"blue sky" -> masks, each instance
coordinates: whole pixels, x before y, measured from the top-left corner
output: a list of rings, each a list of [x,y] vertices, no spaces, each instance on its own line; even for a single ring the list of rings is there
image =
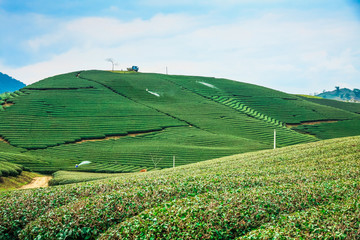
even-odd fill
[[[118,63],[116,69],[123,69],[132,65],[139,65],[140,71],[164,73],[167,65],[170,74],[195,75],[221,77],[260,85],[292,93],[303,93],[307,94],[332,89],[336,86],[360,89],[360,1],[350,0],[188,0],[135,0],[131,1],[69,0],[56,1],[40,0],[0,0],[0,71],[16,78],[28,84],[49,76],[72,71],[87,69],[110,69],[111,65],[105,59],[112,58]]]

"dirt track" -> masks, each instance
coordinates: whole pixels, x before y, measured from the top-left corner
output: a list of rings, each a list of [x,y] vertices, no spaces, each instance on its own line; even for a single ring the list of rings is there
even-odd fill
[[[337,120],[322,120],[320,121],[314,121],[304,122],[297,124],[286,124],[286,126],[291,128],[292,127],[296,127],[302,125],[315,125],[323,123],[331,123],[340,122]]]
[[[87,142],[104,141],[113,139],[116,140],[121,138],[130,136],[131,137],[135,137],[141,135],[147,134],[153,132],[157,132],[160,130],[154,130],[156,131],[152,131],[141,133],[131,133],[126,135],[118,136],[111,136],[103,138],[97,139],[86,139],[75,142],[73,143],[78,144],[80,144],[86,142]]]
[[[33,178],[32,182],[31,182],[28,184],[21,187],[20,189],[28,189],[33,188],[48,187],[48,183],[52,177],[50,176],[47,176],[43,177],[37,177]]]

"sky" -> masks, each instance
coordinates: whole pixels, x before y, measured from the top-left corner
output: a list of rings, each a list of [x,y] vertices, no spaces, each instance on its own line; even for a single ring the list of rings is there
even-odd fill
[[[117,63],[115,69],[121,70],[134,65],[139,66],[141,72],[150,72],[165,73],[167,66],[169,74],[205,76],[223,78],[255,84],[291,93],[311,94],[333,89],[337,86],[351,88],[360,88],[360,0],[165,0],[106,0],[63,0],[59,1],[37,0],[0,0],[0,71],[28,84],[55,75],[74,71],[91,69],[110,70],[112,64],[105,59],[112,58]]]

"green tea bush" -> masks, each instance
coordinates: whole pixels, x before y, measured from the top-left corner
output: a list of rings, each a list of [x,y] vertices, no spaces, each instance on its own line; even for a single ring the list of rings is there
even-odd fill
[[[360,104],[356,103],[352,103],[334,100],[321,98],[319,97],[315,98],[303,97],[302,98],[315,103],[319,104],[333,107],[339,109],[341,109],[356,113],[360,114]]]
[[[307,209],[305,211],[297,212],[290,214],[285,214],[276,220],[263,225],[261,229],[257,229],[238,239],[272,239],[281,236],[282,238],[295,239],[356,239],[360,236],[358,230],[360,226],[359,215],[359,197],[358,195],[353,198],[348,200],[335,202],[331,201],[327,204],[322,205]]]
[[[82,183],[31,190],[0,193],[0,239],[147,239],[151,238],[174,239],[234,239],[243,237],[254,238],[271,238],[278,235],[274,230],[281,234],[295,238],[301,238],[301,231],[305,228],[309,236],[336,238],[352,238],[358,230],[357,212],[350,212],[357,207],[356,201],[360,196],[359,185],[360,177],[360,137],[347,138],[330,140],[226,157],[165,170],[120,175],[116,177]],[[316,226],[326,227],[321,233]],[[324,217],[319,219],[315,216]]]
[[[3,161],[0,161],[0,178],[1,176],[5,177],[12,176],[17,176],[21,174],[23,170],[23,167],[20,165],[7,162]]]
[[[353,136],[360,135],[360,119],[356,120],[353,120],[341,121],[333,123],[324,123],[317,125],[304,125],[298,126],[292,129],[305,133],[312,134],[319,138],[320,139],[328,139],[333,138],[333,136],[343,137],[348,136]]]

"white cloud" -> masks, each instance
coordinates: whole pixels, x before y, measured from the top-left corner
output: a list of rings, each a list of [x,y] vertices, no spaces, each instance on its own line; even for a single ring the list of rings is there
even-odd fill
[[[326,51],[318,51],[314,52],[306,53],[302,55],[302,59],[312,64],[310,71],[316,72],[325,71],[341,71],[341,72],[350,74],[359,72],[356,69],[353,64],[352,54],[352,50],[350,49],[346,49],[336,56],[329,56],[329,53]]]
[[[358,22],[330,19],[294,20],[290,14],[268,13],[259,18],[234,20],[230,23],[208,25],[209,16],[199,16],[195,17],[181,14],[157,15],[148,20],[136,19],[126,22],[111,18],[82,18],[58,23],[57,27],[48,33],[29,40],[28,47],[37,53],[48,52],[50,57],[45,61],[18,68],[7,67],[0,63],[1,70],[28,83],[56,74],[84,69],[111,69],[105,59],[111,57],[120,63],[119,69],[138,64],[141,71],[156,72],[165,72],[165,66],[169,66],[169,72],[175,74],[200,75],[222,77],[258,84],[277,89],[296,93],[318,91],[330,87],[339,80],[355,85],[355,80],[360,78],[360,63],[359,52],[360,33]],[[52,49],[56,49],[60,47],[64,49],[60,54],[52,53]]]
[[[164,37],[180,32],[184,32],[195,27],[194,23],[196,23],[193,17],[180,15],[165,15],[159,14],[148,20],[135,19],[130,22],[124,22],[114,18],[91,17],[78,19],[64,23],[54,32],[32,39],[28,41],[29,47],[35,50],[39,50],[43,47],[64,43],[65,42],[73,47],[78,46],[82,47],[85,45],[92,47],[100,46],[107,47],[116,45],[120,45],[125,41],[132,41],[135,39],[157,37],[157,38]]]

